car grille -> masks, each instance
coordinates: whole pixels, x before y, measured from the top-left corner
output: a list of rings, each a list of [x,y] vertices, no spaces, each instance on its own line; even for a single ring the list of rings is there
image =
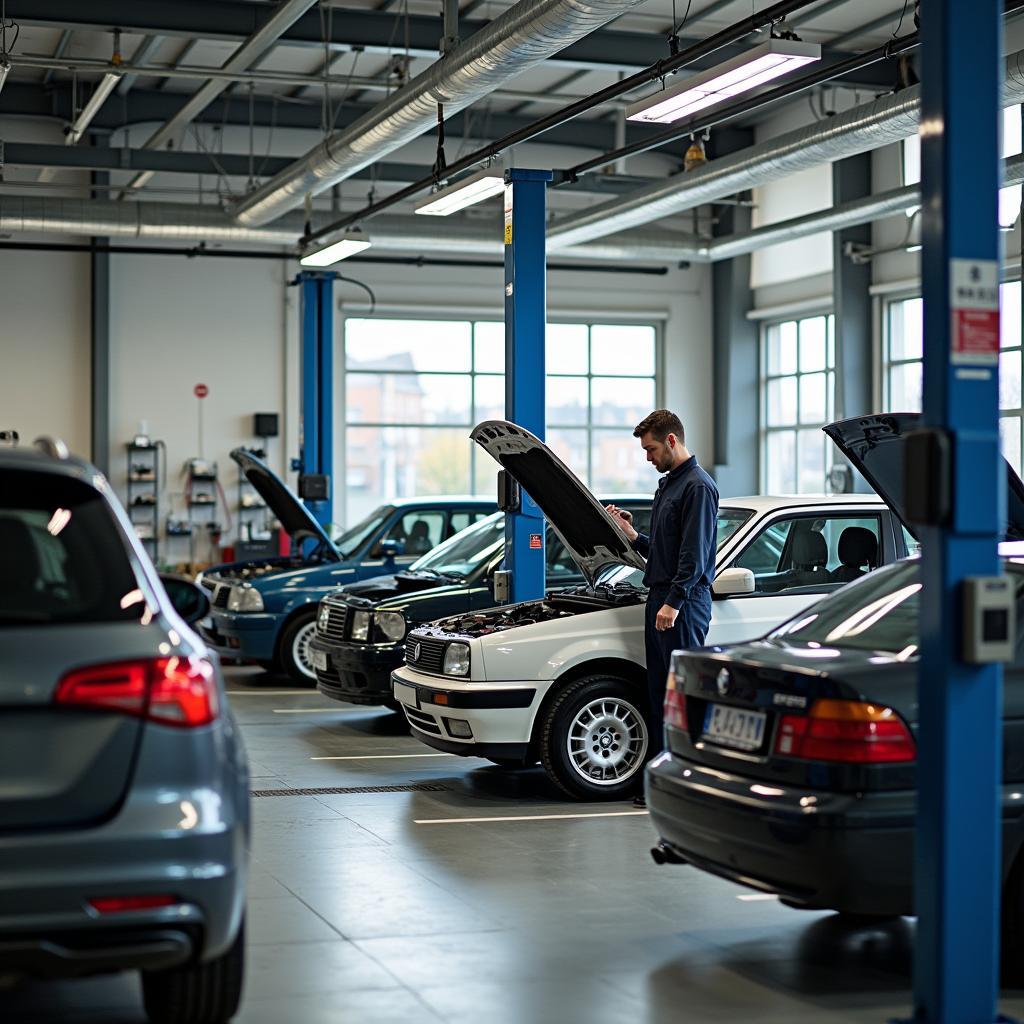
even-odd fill
[[[212,593],[216,589],[217,585],[216,581],[207,577],[203,577],[200,583],[201,587],[211,592]]]
[[[422,731],[437,735],[442,735],[442,731],[433,715],[430,715],[406,705],[402,705],[403,709],[410,724]]]
[[[437,639],[413,635],[409,635],[406,640],[405,649],[405,657],[406,663],[425,672],[441,673],[444,659],[445,642]]]
[[[326,626],[322,629],[318,623],[318,631],[325,639],[337,642],[344,641],[348,611],[347,606],[327,605],[328,613]]]
[[[222,584],[217,586],[214,595],[212,603],[214,607],[223,608],[227,607],[230,594],[231,586],[227,584]]]

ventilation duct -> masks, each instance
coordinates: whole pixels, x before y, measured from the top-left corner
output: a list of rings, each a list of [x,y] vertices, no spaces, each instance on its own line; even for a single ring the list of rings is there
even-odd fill
[[[438,103],[444,105],[446,115],[454,114],[561,50],[638,5],[642,0],[519,0],[455,50],[343,130],[335,133],[238,204],[234,212],[239,224],[250,227],[266,224],[301,203],[307,194],[318,194],[421,135],[436,123]]]

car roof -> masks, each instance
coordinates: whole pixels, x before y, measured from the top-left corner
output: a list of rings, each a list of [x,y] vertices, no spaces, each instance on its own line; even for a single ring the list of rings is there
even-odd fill
[[[496,499],[492,497],[483,497],[479,495],[433,495],[435,496],[398,498],[381,502],[381,506],[392,506],[396,508],[402,508],[412,506],[446,506],[450,504],[462,504],[486,506],[496,506]]]
[[[720,508],[743,508],[759,513],[767,513],[772,511],[807,507],[834,506],[838,507],[867,505],[883,507],[886,503],[875,493],[851,493],[839,495],[823,495],[807,494],[775,496],[767,495],[760,495],[720,498]]]
[[[61,457],[51,455],[32,445],[17,447],[0,447],[0,468],[39,471],[71,476],[93,484],[95,476],[99,476],[99,471],[82,458],[72,455]]]

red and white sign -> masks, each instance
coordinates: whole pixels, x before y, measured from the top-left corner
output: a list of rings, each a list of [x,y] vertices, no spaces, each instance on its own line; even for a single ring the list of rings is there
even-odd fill
[[[202,383],[198,383],[194,387],[193,391],[195,396],[200,399],[207,397],[209,393],[209,389],[207,385]]]
[[[529,548],[535,550],[539,550],[543,548],[543,535],[538,533],[529,535]]]
[[[997,261],[954,259],[950,261],[951,361],[955,364],[998,366],[1000,346],[999,297],[999,269]]]

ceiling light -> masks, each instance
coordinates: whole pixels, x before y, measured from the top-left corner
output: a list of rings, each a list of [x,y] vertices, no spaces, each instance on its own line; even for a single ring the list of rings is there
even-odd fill
[[[753,89],[821,58],[820,45],[787,39],[772,38],[747,52],[706,71],[698,73],[672,88],[653,94],[630,106],[626,115],[629,120],[653,123],[670,123]]]
[[[122,72],[107,72],[94,90],[92,95],[75,120],[68,131],[65,140],[65,145],[76,145],[87,129],[112,91],[121,80]]]
[[[432,194],[418,204],[415,209],[416,214],[439,216],[446,216],[463,209],[502,192],[504,188],[504,172],[499,168],[489,168],[468,176]]]
[[[11,70],[11,66],[5,57],[0,57],[0,89],[1,91]]]
[[[300,265],[310,267],[326,267],[352,256],[367,249],[371,244],[370,240],[359,230],[350,230],[325,245],[313,249],[305,253],[300,259]]]

